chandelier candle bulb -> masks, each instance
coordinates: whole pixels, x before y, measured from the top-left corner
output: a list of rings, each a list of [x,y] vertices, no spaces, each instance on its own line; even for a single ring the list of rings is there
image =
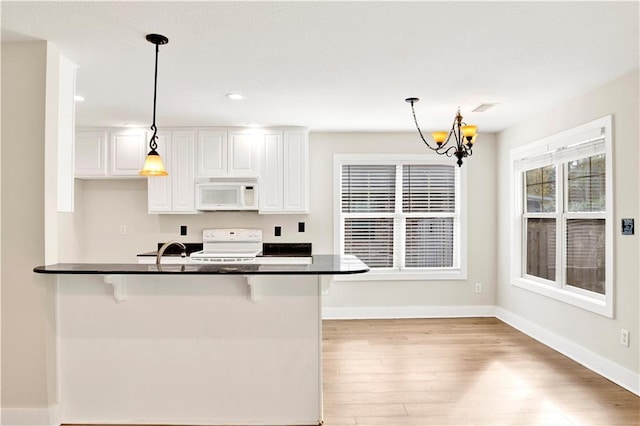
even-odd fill
[[[476,135],[477,127],[478,126],[472,125],[465,125],[461,127],[462,132],[465,138],[470,142],[472,138]]]
[[[445,142],[446,139],[448,135],[448,133],[444,131],[442,131],[432,132],[432,136],[435,142],[439,145],[440,145]]]

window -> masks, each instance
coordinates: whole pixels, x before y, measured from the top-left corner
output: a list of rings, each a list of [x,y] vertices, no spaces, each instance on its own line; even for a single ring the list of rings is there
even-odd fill
[[[611,165],[611,117],[606,117],[512,151],[512,162],[514,169],[513,189],[514,227],[512,258],[514,284],[604,315],[612,316],[613,284],[613,239]]]
[[[389,273],[395,274],[394,279],[464,279],[465,270],[462,232],[463,218],[461,206],[461,169],[453,162],[431,156],[365,156],[337,155],[335,160],[337,201],[336,206],[336,247],[339,253],[356,255],[371,268],[372,274],[368,274],[369,279],[389,279]]]

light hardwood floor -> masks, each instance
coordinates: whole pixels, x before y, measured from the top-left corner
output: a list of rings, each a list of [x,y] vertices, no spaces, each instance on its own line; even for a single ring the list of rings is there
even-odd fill
[[[640,397],[624,389],[494,318],[465,318],[461,319],[415,319],[323,321],[324,426],[381,425],[385,426],[472,425],[573,425],[640,426]]]
[[[353,425],[585,425],[640,425],[640,398],[635,395],[494,318],[466,318],[462,319],[415,319],[323,321],[324,413],[326,426]]]

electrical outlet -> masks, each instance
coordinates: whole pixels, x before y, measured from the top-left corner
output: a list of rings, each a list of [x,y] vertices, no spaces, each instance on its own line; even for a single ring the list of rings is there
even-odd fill
[[[298,222],[298,232],[305,232],[305,222]]]
[[[180,228],[180,235],[184,236],[187,235],[187,226],[185,225],[181,225]]]
[[[630,335],[629,331],[624,329],[621,329],[620,336],[620,343],[625,346],[629,347],[629,343]]]
[[[475,293],[480,294],[478,293],[482,293],[482,284],[480,283],[476,283],[475,286]]]
[[[127,233],[127,229],[126,225],[121,225],[120,228],[120,235],[126,235]]]
[[[277,236],[281,236],[281,226],[275,226],[274,231],[274,235]]]

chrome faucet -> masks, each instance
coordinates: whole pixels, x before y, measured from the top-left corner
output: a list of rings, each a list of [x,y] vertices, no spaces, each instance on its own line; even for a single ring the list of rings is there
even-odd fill
[[[176,241],[169,241],[162,245],[162,246],[158,251],[156,260],[156,264],[159,265],[161,264],[161,260],[162,256],[167,248],[172,245],[177,245],[181,247],[182,249],[181,257],[184,258],[186,257],[186,247],[183,243]]]

